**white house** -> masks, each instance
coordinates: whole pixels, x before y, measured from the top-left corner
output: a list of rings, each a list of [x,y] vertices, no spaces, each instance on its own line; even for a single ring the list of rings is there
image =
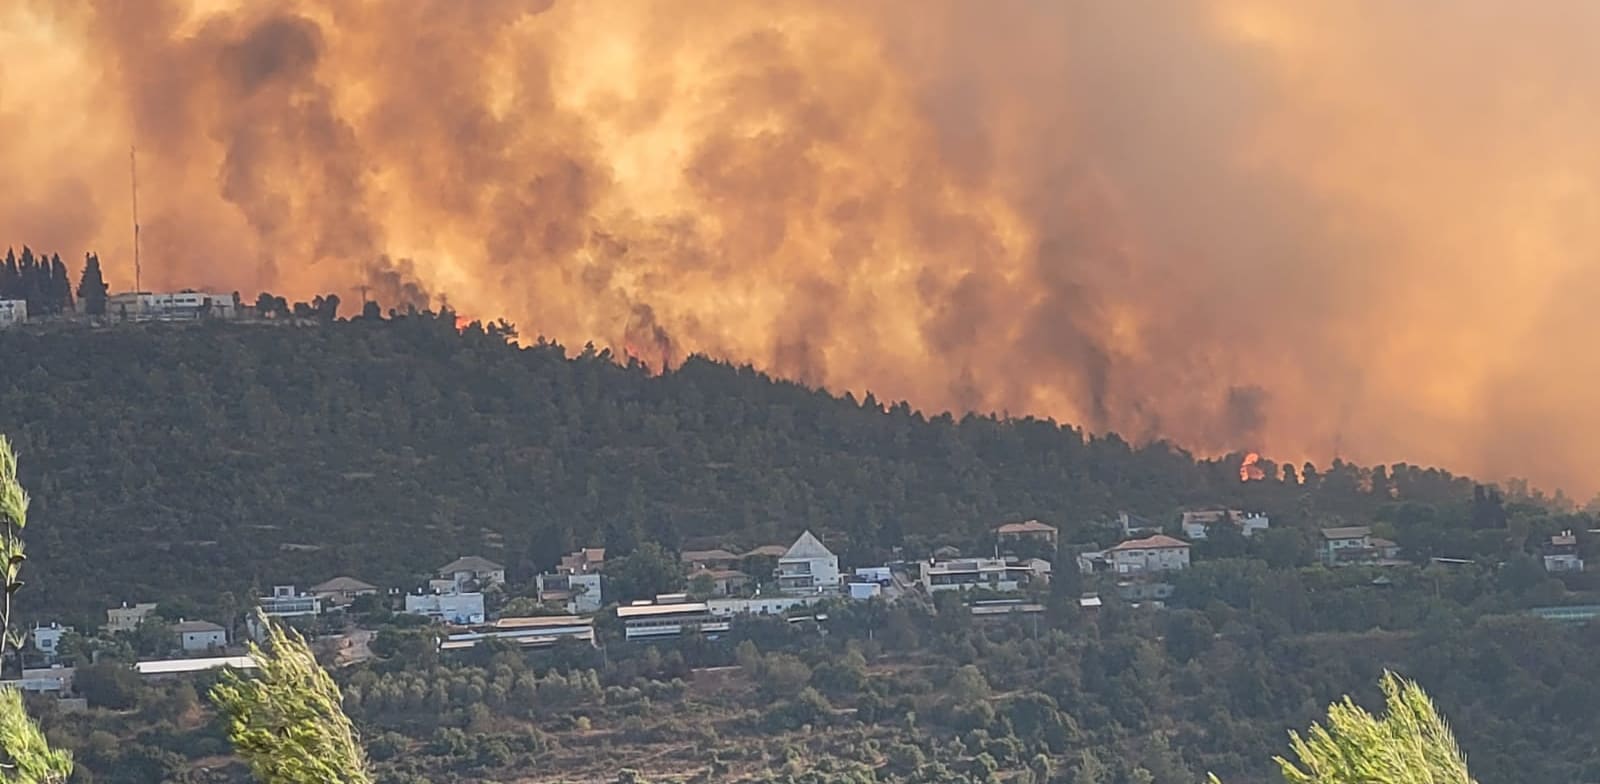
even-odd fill
[[[297,592],[294,585],[278,585],[273,587],[272,596],[259,597],[258,603],[263,613],[269,616],[283,618],[309,616],[316,616],[322,612],[322,600],[320,596]]]
[[[1544,569],[1549,572],[1583,572],[1585,563],[1579,554],[1576,536],[1568,529],[1558,535],[1552,536],[1543,556]]]
[[[839,590],[840,580],[838,557],[830,551],[809,531],[805,531],[778,561],[778,586],[781,591],[796,593],[830,592]]]
[[[1190,565],[1190,544],[1166,535],[1157,534],[1149,537],[1122,542],[1106,551],[1105,557],[1112,570],[1118,574],[1131,574],[1183,570]]]
[[[925,590],[930,594],[941,591],[980,588],[1003,592],[1016,591],[1033,580],[1048,581],[1050,563],[1041,559],[991,558],[969,558],[965,559],[925,561],[920,563],[920,580]]]
[[[419,615],[452,624],[463,625],[484,623],[485,617],[485,607],[483,594],[479,592],[458,592],[442,594],[433,593],[425,594],[410,594],[405,597],[405,613]]]
[[[1029,520],[1002,524],[993,529],[996,539],[1002,546],[1006,544],[1024,541],[1035,541],[1053,548],[1057,543],[1058,530],[1054,527],[1036,520]]]
[[[135,631],[143,621],[147,617],[158,607],[157,603],[140,603],[130,606],[125,603],[119,608],[111,608],[107,610],[107,620],[106,631],[114,633]]]
[[[1319,553],[1325,565],[1333,566],[1343,562],[1367,560],[1372,549],[1371,536],[1371,528],[1366,526],[1353,526],[1320,529],[1321,541]]]
[[[440,579],[451,581],[458,592],[479,591],[493,585],[505,583],[505,566],[478,556],[465,556],[457,559],[439,568],[437,574]]]
[[[1246,538],[1252,537],[1255,533],[1268,529],[1270,525],[1270,519],[1264,514],[1243,512],[1236,510],[1183,511],[1181,526],[1184,535],[1191,540],[1202,541],[1206,539],[1211,528],[1220,524],[1227,524],[1233,526]]]
[[[54,658],[57,654],[60,641],[65,633],[73,630],[69,627],[65,627],[53,622],[48,626],[35,626],[31,632],[31,636],[35,649],[44,655]]]
[[[181,620],[170,628],[178,639],[179,647],[186,652],[199,652],[227,647],[227,633],[223,627],[207,621],[187,621]]]
[[[24,323],[28,320],[27,304],[25,300],[0,299],[0,327],[4,327]]]
[[[310,594],[321,599],[324,605],[334,607],[348,604],[361,596],[378,594],[378,590],[376,586],[348,576],[339,576],[314,586],[309,590]]]
[[[583,614],[598,612],[603,605],[602,575],[596,571],[575,573],[548,573],[537,575],[535,579],[537,598],[541,603],[560,604],[571,614]]]

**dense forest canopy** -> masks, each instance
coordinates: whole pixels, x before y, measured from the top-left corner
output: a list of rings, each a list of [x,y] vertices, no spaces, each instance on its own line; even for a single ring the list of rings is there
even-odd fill
[[[1535,555],[1550,533],[1571,529],[1592,558],[1594,518],[1512,488],[1505,493],[1431,467],[1259,464],[1261,479],[1241,482],[1241,455],[1203,461],[1165,442],[1139,445],[1039,419],[921,413],[904,404],[835,396],[698,356],[662,375],[590,348],[511,344],[509,325],[457,327],[453,313],[379,315],[368,307],[359,318],[0,329],[0,430],[14,435],[34,502],[27,614],[93,628],[113,602],[160,600],[166,613],[234,617],[266,586],[350,574],[381,585],[407,587],[455,555],[482,554],[506,563],[520,580],[578,545],[608,546],[615,554],[786,542],[802,529],[816,530],[850,565],[923,555],[942,544],[980,548],[995,523],[1033,517],[1061,526],[1065,552],[1112,543],[1119,510],[1171,525],[1180,508],[1223,505],[1269,513],[1274,528],[1251,540],[1219,535],[1199,546],[1165,613],[1110,606],[1092,620],[1075,611],[1075,590],[1094,587],[1062,573],[1043,621],[976,624],[958,603],[838,606],[825,639],[779,622],[750,624],[720,642],[557,653],[555,662],[490,651],[477,658],[442,660],[426,637],[386,630],[374,644],[382,661],[344,674],[351,709],[389,781],[479,780],[522,765],[585,765],[596,728],[617,733],[620,757],[759,770],[840,768],[859,781],[865,764],[898,781],[983,781],[1000,770],[1054,769],[1048,780],[1181,783],[1213,770],[1233,781],[1262,780],[1287,727],[1303,727],[1341,693],[1366,694],[1385,667],[1418,679],[1438,696],[1483,780],[1592,781],[1600,763],[1582,736],[1600,672],[1587,654],[1596,630],[1519,617],[1531,605],[1593,601],[1592,575],[1546,576]],[[104,780],[167,780],[222,747],[216,725],[196,730],[187,686],[138,687],[113,668],[85,672],[92,706],[134,708],[157,724],[126,744],[115,713],[49,720]],[[1328,570],[1312,564],[1316,527],[1371,524],[1418,567]],[[740,664],[747,678],[710,695],[686,685],[694,667]],[[982,705],[951,702],[944,686],[958,683]],[[740,709],[757,697],[775,711]]]
[[[786,540],[804,527],[823,531],[849,561],[877,560],[899,545],[915,557],[940,544],[970,545],[999,521],[1037,516],[1090,538],[1120,509],[1164,520],[1181,506],[1221,504],[1264,510],[1283,523],[1461,518],[1477,527],[1500,527],[1505,510],[1484,511],[1484,491],[1443,471],[1405,466],[1264,466],[1267,480],[1240,483],[1237,457],[1201,461],[1164,442],[1140,446],[1034,418],[926,416],[904,404],[835,396],[699,357],[660,377],[588,348],[573,358],[556,345],[510,346],[501,328],[456,330],[452,316],[423,314],[387,320],[363,318],[317,330],[215,324],[52,333],[0,332],[0,428],[15,433],[38,492],[47,537],[36,545],[52,611],[92,612],[107,601],[184,594],[205,603],[207,594],[355,572],[398,585],[432,569],[442,554],[485,552],[525,571],[544,567],[575,546],[595,544],[623,554],[644,540],[676,548],[691,539],[750,545]],[[1433,554],[1473,557],[1472,542],[1417,542]]]
[[[1434,468],[1264,465],[1268,479],[1241,484],[1238,457],[1202,461],[1167,443],[1136,445],[1044,420],[922,414],[903,404],[839,397],[699,357],[659,377],[589,348],[572,357],[557,345],[513,346],[500,327],[457,329],[450,315],[422,314],[388,320],[361,318],[313,329],[211,323],[42,333],[16,330],[0,333],[0,429],[14,433],[45,524],[36,547],[46,611],[88,617],[109,602],[185,595],[206,605],[218,594],[349,573],[401,586],[457,554],[485,553],[526,574],[579,545],[605,546],[620,554],[647,540],[677,549],[690,540],[748,545],[787,541],[804,528],[818,530],[851,562],[876,561],[900,545],[916,557],[941,544],[971,545],[997,522],[1037,516],[1088,542],[1120,509],[1163,520],[1184,505],[1223,504],[1263,510],[1287,525],[1390,515],[1452,518],[1473,513],[1473,483]],[[1473,556],[1437,541],[1441,554]]]

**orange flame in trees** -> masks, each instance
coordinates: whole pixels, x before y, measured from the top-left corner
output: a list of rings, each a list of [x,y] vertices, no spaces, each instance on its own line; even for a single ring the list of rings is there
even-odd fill
[[[1241,482],[1257,481],[1265,479],[1265,470],[1259,465],[1260,457],[1258,453],[1252,452],[1246,455],[1240,467],[1239,471]]]

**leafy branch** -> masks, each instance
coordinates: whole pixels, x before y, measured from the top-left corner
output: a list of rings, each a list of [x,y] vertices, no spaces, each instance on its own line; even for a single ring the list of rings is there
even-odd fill
[[[74,769],[70,752],[51,748],[36,722],[27,715],[20,690],[0,687],[0,782],[20,784],[58,784],[67,780]],[[28,496],[17,478],[17,459],[9,439],[0,434],[0,516],[5,524],[0,531],[0,562],[3,566],[4,598],[0,605],[0,663],[4,662],[8,649],[20,649],[24,639],[12,626],[13,596],[21,588],[20,569],[25,557],[20,533],[27,523]]]

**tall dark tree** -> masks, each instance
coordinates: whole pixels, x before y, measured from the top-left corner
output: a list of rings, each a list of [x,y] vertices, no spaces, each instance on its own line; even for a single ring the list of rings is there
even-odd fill
[[[97,254],[86,254],[85,262],[77,289],[77,297],[89,315],[98,316],[105,315],[108,290],[108,285],[104,280],[100,263]]]
[[[51,302],[52,312],[57,314],[73,310],[73,290],[68,269],[57,254],[53,254],[51,260],[49,294]]]
[[[0,266],[0,298],[11,299],[20,298],[21,288],[21,276],[17,258],[13,249],[8,248],[3,266]]]

